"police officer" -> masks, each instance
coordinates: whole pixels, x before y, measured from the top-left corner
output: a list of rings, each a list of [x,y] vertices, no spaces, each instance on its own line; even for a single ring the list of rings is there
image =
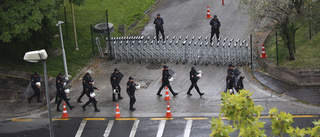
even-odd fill
[[[119,91],[118,95],[118,99],[116,99],[116,97],[114,96],[116,96],[114,92],[113,93],[113,101],[117,101],[123,99],[123,97],[121,97],[121,89],[120,84],[122,77],[123,79],[123,74],[119,72],[119,69],[115,68],[113,73],[112,73],[110,78],[112,89],[113,87],[112,91],[116,89],[117,90]]]
[[[211,28],[211,32],[210,43],[212,43],[212,39],[214,35],[215,33],[218,41],[219,38],[219,36],[220,32],[219,29],[221,25],[220,22],[220,21],[217,17],[217,15],[214,15],[212,20],[210,22]]]
[[[92,80],[93,82],[93,79],[89,73],[87,72],[83,77],[82,81],[83,91],[82,90],[81,94],[77,100],[78,103],[82,103],[81,99],[86,93],[85,92],[85,88],[87,84],[88,86],[89,80]]]
[[[95,110],[95,112],[100,112],[100,111],[97,107],[97,102],[95,98],[95,96],[92,96],[89,94],[94,93],[94,89],[100,90],[100,89],[93,86],[93,80],[91,79],[89,79],[88,83],[85,88],[85,92],[89,99],[89,101],[88,101],[82,106],[81,106],[84,111],[85,111],[85,107],[92,102],[93,102]]]
[[[163,20],[160,16],[160,14],[157,14],[157,18],[154,18],[154,22],[156,31],[156,37],[158,42],[159,40],[159,30],[161,32],[163,40],[164,38],[165,40],[164,32],[164,28],[163,27],[164,21]]]
[[[34,93],[30,98],[28,98],[29,103],[31,103],[31,99],[35,97],[37,97],[37,102],[42,102],[40,99],[40,85],[35,84],[38,82],[40,83],[40,77],[39,73],[35,72],[34,75],[31,76],[31,83]]]
[[[129,81],[127,83],[127,90],[126,90],[130,98],[130,109],[131,111],[135,111],[136,110],[133,106],[136,101],[135,95],[133,94],[135,94],[136,86],[138,86],[134,83],[134,79],[133,77],[129,77]]]
[[[230,72],[234,73],[234,66],[232,64],[229,64],[228,68],[229,67],[227,71],[227,74],[232,73]]]
[[[63,78],[58,85],[57,96],[58,96],[57,111],[59,112],[61,111],[60,108],[59,108],[62,101],[63,99],[68,106],[69,106],[70,110],[71,110],[76,106],[71,106],[68,101],[67,96],[65,92],[65,87],[64,85],[65,81]]]
[[[236,89],[239,94],[240,92],[240,90],[244,90],[244,88],[243,81],[245,77],[244,76],[240,76],[240,77],[237,83],[237,88]]]
[[[160,93],[162,89],[166,86],[168,87],[170,91],[174,96],[178,95],[178,93],[176,93],[172,90],[169,80],[172,76],[169,74],[168,66],[165,65],[163,68],[164,68],[162,74],[162,84],[158,91],[156,95],[161,96],[162,96]]]
[[[235,86],[235,78],[233,74],[233,72],[230,72],[227,77],[226,79],[227,83],[227,91],[229,88],[229,92],[231,88],[231,91]],[[233,90],[230,94],[234,94]]]
[[[58,95],[59,85],[63,79],[62,76],[63,74],[60,72],[56,78],[56,90],[57,88],[56,94],[55,103],[59,102],[58,101]]]
[[[201,93],[197,84],[197,82],[199,79],[200,78],[196,76],[200,73],[197,72],[195,67],[192,67],[190,73],[189,72],[190,76],[191,85],[187,93],[187,94],[191,96],[193,95],[189,92],[193,89],[194,86],[195,88],[199,94],[201,96],[205,94],[203,93]]]

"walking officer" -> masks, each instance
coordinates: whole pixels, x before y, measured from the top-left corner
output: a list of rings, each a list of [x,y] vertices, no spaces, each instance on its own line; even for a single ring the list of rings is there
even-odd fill
[[[236,89],[239,94],[240,92],[240,90],[244,90],[244,88],[243,81],[245,77],[244,76],[240,76],[240,77],[237,83],[237,88]]]
[[[217,15],[214,15],[212,20],[210,22],[211,28],[211,32],[210,43],[212,43],[212,39],[215,33],[216,35],[217,41],[219,39],[219,35],[220,33],[219,29],[221,25],[220,22],[220,21],[217,17]]]
[[[61,83],[61,81],[63,81],[62,75],[64,75],[60,72],[56,78],[56,92],[55,103],[59,102],[58,101],[58,94],[59,86]]]
[[[168,87],[170,91],[174,96],[178,95],[178,93],[176,93],[172,90],[169,80],[172,76],[169,74],[168,66],[165,65],[163,68],[164,68],[162,74],[162,84],[158,91],[156,95],[161,96],[162,96],[160,93],[162,89],[166,86]]]
[[[164,38],[165,40],[164,30],[163,26],[164,22],[162,18],[161,19],[160,14],[157,14],[157,18],[154,18],[154,22],[156,31],[156,37],[158,42],[159,40],[159,30],[161,32],[163,40]]]
[[[89,79],[88,83],[85,88],[85,92],[89,99],[89,101],[88,101],[82,106],[81,106],[84,111],[85,111],[85,107],[92,102],[93,102],[95,110],[95,112],[100,112],[100,111],[97,107],[97,102],[95,98],[94,88],[95,89],[100,90],[100,89],[93,86],[93,80],[91,79]]]
[[[31,83],[34,93],[30,98],[28,98],[29,103],[31,103],[31,99],[35,97],[37,97],[37,102],[42,102],[40,99],[40,88],[41,84],[40,81],[40,77],[39,73],[35,72],[34,75],[31,76]]]
[[[203,93],[201,93],[197,84],[197,81],[201,78],[196,75],[200,74],[197,72],[195,67],[192,67],[190,73],[189,72],[190,76],[191,85],[187,93],[187,94],[191,96],[193,95],[189,92],[193,89],[194,86],[195,88],[199,94],[201,96],[205,94]]]
[[[67,97],[68,91],[66,94],[65,83],[64,85],[65,81],[63,78],[58,85],[57,96],[58,96],[57,111],[59,112],[61,111],[60,108],[59,108],[62,101],[63,100],[64,100],[66,104],[67,104],[71,111],[75,106],[71,106],[69,102],[68,101]]]
[[[235,87],[235,78],[233,74],[233,72],[230,72],[226,78],[227,86],[227,91],[229,88],[229,90],[230,94],[234,94],[233,88]],[[233,91],[230,92],[231,89]]]
[[[110,78],[112,89],[112,91],[117,90],[118,90],[118,99],[116,99],[116,95],[113,91],[113,101],[117,101],[123,99],[123,97],[121,97],[121,89],[120,85],[121,79],[122,79],[124,75],[118,71],[120,70],[116,68],[115,68],[113,73],[112,73]]]
[[[130,98],[130,109],[131,111],[135,111],[136,110],[133,106],[136,101],[135,95],[133,94],[135,94],[136,86],[138,86],[134,83],[134,79],[133,77],[129,77],[129,81],[127,83],[127,90],[126,90]]]
[[[81,94],[77,100],[78,103],[82,103],[81,99],[86,93],[85,92],[85,88],[88,84],[90,79],[91,80],[93,81],[93,79],[89,73],[87,72],[83,77],[82,81],[83,91],[82,90]]]

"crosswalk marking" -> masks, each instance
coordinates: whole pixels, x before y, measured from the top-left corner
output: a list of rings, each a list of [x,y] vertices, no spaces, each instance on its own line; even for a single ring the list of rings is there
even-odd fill
[[[158,132],[157,133],[157,137],[162,137],[165,125],[166,121],[167,120],[161,120],[159,124]]]
[[[150,120],[173,120],[173,118],[150,118]]]
[[[135,120],[135,122],[134,123],[131,131],[129,137],[135,137],[135,136],[138,126],[140,120]]]
[[[184,137],[189,137],[190,135],[192,124],[193,120],[188,120],[186,126],[185,132],[184,133]]]
[[[86,124],[87,120],[82,120],[82,121],[76,134],[75,137],[81,137],[81,135],[83,131]]]
[[[112,128],[113,124],[114,124],[114,120],[110,120],[108,124],[104,134],[103,137],[108,137]]]

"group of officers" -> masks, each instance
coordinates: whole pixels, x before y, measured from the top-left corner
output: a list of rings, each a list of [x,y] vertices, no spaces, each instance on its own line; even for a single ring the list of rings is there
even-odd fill
[[[93,103],[95,113],[100,111],[97,107],[97,100],[95,99],[95,95],[94,90],[101,90],[94,86],[94,80],[88,72],[83,76],[82,83],[83,89],[77,101],[78,103],[82,103],[81,99],[85,94],[89,100],[85,104],[81,106],[84,111],[87,105]],[[242,76],[238,77],[241,73],[238,69],[234,69],[234,65],[230,64],[227,72],[228,74],[226,81],[226,88],[225,93],[229,89],[230,94],[234,94],[234,91],[240,92],[240,90],[244,89],[243,80],[246,77]],[[62,73],[59,73],[56,79],[56,89],[57,89],[55,102],[57,103],[57,111],[61,111],[60,106],[63,99],[70,109],[71,110],[76,106],[71,106],[66,95],[69,94],[69,89],[65,89],[66,83]],[[121,88],[120,83],[124,75],[119,71],[116,67],[111,75],[110,80],[112,88],[112,101],[117,101],[123,99],[121,95]],[[189,73],[191,85],[187,92],[187,95],[192,96],[191,91],[194,87],[199,94],[201,98],[205,93],[201,93],[199,88],[197,84],[198,80],[200,79],[202,74],[201,70],[197,71],[195,67],[191,67],[191,71]],[[163,88],[167,87],[174,96],[179,94],[174,92],[170,84],[172,76],[169,72],[169,66],[164,65],[162,73],[162,84],[158,91],[156,95],[162,96],[161,92]],[[136,89],[141,87],[134,82],[134,78],[130,76],[128,80],[126,90],[128,95],[130,99],[130,110],[134,111],[137,109],[132,106],[136,103],[135,93]],[[34,93],[28,100],[30,104],[32,98],[37,97],[37,102],[42,102],[40,99],[40,77],[38,73],[35,73],[31,78],[31,83]]]

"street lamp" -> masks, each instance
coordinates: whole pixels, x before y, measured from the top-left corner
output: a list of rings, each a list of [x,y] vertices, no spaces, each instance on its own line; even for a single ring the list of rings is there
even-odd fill
[[[43,61],[45,81],[46,96],[47,104],[48,113],[49,121],[49,125],[50,137],[54,137],[54,133],[52,123],[52,119],[50,105],[50,95],[48,89],[47,69],[46,66],[46,60],[48,56],[45,50],[43,49],[41,50],[26,52],[24,56],[24,60],[28,62],[37,63],[39,61]]]
[[[67,79],[71,76],[68,75],[67,65],[65,52],[64,47],[63,38],[62,33],[61,24],[65,22],[62,21],[58,21],[58,25],[57,23],[56,26],[59,26],[60,34],[62,48],[63,62],[64,62],[65,76],[66,76],[65,79],[68,80],[70,79]]]

